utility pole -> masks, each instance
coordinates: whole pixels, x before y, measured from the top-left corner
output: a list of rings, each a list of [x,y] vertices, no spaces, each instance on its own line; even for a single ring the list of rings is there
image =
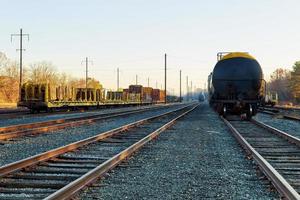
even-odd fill
[[[26,50],[24,49],[23,48],[23,37],[27,37],[27,38],[29,42],[29,34],[23,34],[22,29],[21,27],[19,34],[11,34],[11,43],[13,39],[13,37],[20,37],[20,48],[16,50],[19,51],[20,51],[20,72],[19,89],[19,101],[21,101],[21,92],[22,82],[23,76],[22,72],[23,74],[22,61],[22,52]]]
[[[167,102],[167,54],[165,54],[165,105]]]
[[[190,82],[191,94],[191,98],[193,101],[193,92],[192,81]]]
[[[119,68],[117,68],[117,91],[119,91]]]
[[[136,75],[136,86],[138,83],[138,75]]]
[[[186,83],[187,95],[186,94],[187,98],[187,102],[189,99],[189,93],[188,80],[188,76],[186,76]]]
[[[181,88],[181,75],[182,71],[180,69],[180,96],[179,101],[182,102],[182,96],[181,98],[182,94],[181,91],[182,93]]]
[[[86,64],[86,90],[88,87],[88,57],[86,57],[86,62],[85,60]]]
[[[148,88],[149,86],[149,76],[147,80],[148,84]]]
[[[86,61],[82,61],[81,64],[84,62],[85,62],[86,70],[86,89],[85,94],[86,92],[85,99],[88,100],[88,89],[87,91],[88,85],[88,66],[89,62],[91,62],[93,61],[89,61],[87,56],[85,60]]]
[[[84,61],[80,62],[82,63],[80,64],[85,63],[86,71],[85,70],[86,74],[86,90],[88,87],[88,64],[93,62],[91,60],[90,62],[87,56]]]

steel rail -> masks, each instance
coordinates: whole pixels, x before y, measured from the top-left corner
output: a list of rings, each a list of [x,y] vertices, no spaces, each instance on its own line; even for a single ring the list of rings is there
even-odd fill
[[[225,119],[225,118],[221,117],[222,119],[229,128],[237,140],[242,146],[245,149],[248,154],[250,154],[255,161],[258,165],[261,170],[272,183],[277,190],[281,195],[287,199],[292,200],[299,200],[300,196],[294,188],[280,175],[278,171],[274,169],[272,165],[263,158],[246,140],[233,126],[230,122]]]
[[[167,107],[146,107],[148,108],[144,108],[136,110],[122,111],[110,113],[106,113],[88,116],[79,117],[53,120],[42,122],[23,124],[25,125],[20,125],[4,127],[0,128],[0,140],[5,140],[22,136],[29,135],[39,134],[51,131],[63,129],[69,127],[79,126],[81,125],[93,123],[93,122],[106,119],[132,114],[143,112],[150,110],[155,110],[165,108]],[[4,130],[8,132],[3,132]]]
[[[33,128],[38,127],[42,125],[50,125],[60,123],[71,120],[79,120],[85,117],[89,117],[91,118],[99,116],[112,114],[117,113],[126,112],[124,111],[119,111],[111,113],[90,114],[92,115],[73,117],[69,117],[57,119],[45,121],[38,122],[32,123],[27,123],[15,125],[12,125],[4,127],[0,127],[0,133],[6,131],[6,132],[10,131],[14,131],[23,128]],[[161,108],[161,106],[157,106],[159,107],[152,107],[153,108]],[[141,108],[144,109],[151,108],[151,107],[147,107],[145,108]],[[126,110],[129,111],[133,111],[131,110]],[[138,109],[136,110],[141,110],[139,109]]]
[[[275,128],[271,126],[257,120],[253,119],[251,121],[258,126],[267,130],[268,130],[274,134],[275,134],[289,141],[290,142],[295,144],[300,147],[300,139],[285,132]]]
[[[171,126],[178,120],[196,108],[199,105],[197,104],[187,111],[181,114],[161,127],[157,129],[145,137],[124,150],[111,158],[92,170],[88,172],[79,178],[44,199],[47,200],[61,200],[70,198],[79,191],[96,180],[110,170],[116,166],[125,159],[127,158],[142,147],[147,143],[157,137],[158,135]]]
[[[23,168],[31,166],[43,161],[45,161],[51,158],[58,156],[67,152],[72,151],[78,148],[91,143],[105,139],[114,135],[121,132],[137,126],[146,122],[169,114],[175,112],[182,110],[195,104],[190,104],[185,106],[150,117],[139,120],[122,126],[105,132],[100,133],[96,135],[76,142],[42,153],[23,159],[0,167],[0,177],[4,177],[10,173],[17,171]]]

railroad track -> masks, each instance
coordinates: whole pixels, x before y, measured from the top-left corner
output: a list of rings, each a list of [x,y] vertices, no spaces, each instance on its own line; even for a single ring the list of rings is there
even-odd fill
[[[119,111],[111,113],[106,113],[96,114],[84,116],[68,118],[59,119],[46,121],[41,122],[29,123],[4,127],[0,127],[0,140],[7,140],[23,136],[30,135],[34,135],[48,132],[53,131],[64,129],[68,127],[72,127],[89,124],[94,123],[98,121],[116,117],[125,116],[138,113],[147,111],[152,110],[164,109],[173,106],[171,105],[166,105],[168,106],[149,107],[138,109],[122,111]]]
[[[196,108],[199,104],[190,104],[183,107],[179,108],[148,118],[143,119],[97,135],[47,152],[18,161],[1,167],[0,170],[0,199],[52,199],[67,199],[71,197],[80,190],[93,182],[127,158],[170,126],[177,120]]]
[[[60,110],[53,112],[32,113],[28,110],[23,110],[7,112],[0,112],[0,119],[7,119],[22,118],[39,117],[55,115],[64,115],[68,114],[85,113],[90,111],[86,111],[82,109],[80,110]],[[89,110],[92,111],[96,111],[95,109],[93,110]]]
[[[249,156],[252,157],[261,170],[272,183],[279,193],[286,199],[300,199],[300,139],[256,120],[252,119],[252,121],[243,121],[235,119],[226,119],[222,118],[238,141],[246,151]]]
[[[3,119],[7,119],[16,118],[21,116],[25,116],[28,115],[29,117],[30,112],[25,110],[19,110],[17,111],[12,111],[0,112],[0,118]]]
[[[30,110],[20,110],[4,111],[0,112],[0,119],[9,119],[20,118],[20,117],[24,118],[35,117],[39,117],[55,115],[60,115],[73,114],[80,113],[95,112],[100,109],[92,108],[90,108],[90,110],[81,109],[73,110],[58,110],[51,112],[33,113],[30,112]]]
[[[283,113],[281,108],[276,109],[278,108],[261,108],[260,107],[259,112],[266,114],[275,116],[278,115],[276,116],[281,116],[283,118],[291,120],[300,121],[300,116],[294,113],[290,114],[292,113],[286,113],[284,110]],[[289,111],[293,111],[291,108]]]

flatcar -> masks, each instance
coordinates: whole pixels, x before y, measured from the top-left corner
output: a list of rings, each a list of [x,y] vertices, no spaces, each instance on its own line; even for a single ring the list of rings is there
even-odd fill
[[[126,106],[130,106],[135,105],[159,103],[163,101],[164,96],[160,95],[165,92],[155,88],[155,93],[153,88],[149,87],[144,87],[141,85],[130,85],[128,89],[123,89],[116,91],[107,91],[101,87],[89,88],[77,88],[66,86],[51,87],[50,84],[36,84],[29,82],[22,84],[21,91],[21,98],[19,102],[18,101],[18,106],[23,107],[27,107],[33,112],[37,111],[38,112],[42,110],[49,111],[60,109],[70,109],[74,110],[79,108],[83,108],[88,109],[89,107]]]
[[[264,101],[265,91],[265,82],[263,78],[263,73],[260,65],[254,57],[247,53],[241,52],[232,52],[230,53],[218,53],[218,60],[212,72],[208,77],[209,104],[213,106],[220,115],[226,116],[227,113],[236,114],[246,114],[248,120],[257,113],[258,106]]]
[[[75,88],[66,86],[64,87],[61,86],[57,87],[51,87],[50,84],[35,84],[28,82],[22,85],[21,90],[21,98],[19,102],[18,101],[18,106],[23,107],[27,107],[33,112],[42,110],[51,111],[55,109],[62,108],[72,108],[70,109],[78,108],[94,106],[99,106],[104,100],[104,96],[102,88]]]

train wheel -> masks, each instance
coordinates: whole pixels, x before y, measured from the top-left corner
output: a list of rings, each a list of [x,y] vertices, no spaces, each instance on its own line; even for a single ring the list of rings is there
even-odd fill
[[[223,104],[216,104],[215,107],[215,109],[219,115],[223,115]]]
[[[251,120],[251,119],[253,115],[253,111],[252,106],[253,105],[249,104],[246,112],[246,116],[247,120]]]

